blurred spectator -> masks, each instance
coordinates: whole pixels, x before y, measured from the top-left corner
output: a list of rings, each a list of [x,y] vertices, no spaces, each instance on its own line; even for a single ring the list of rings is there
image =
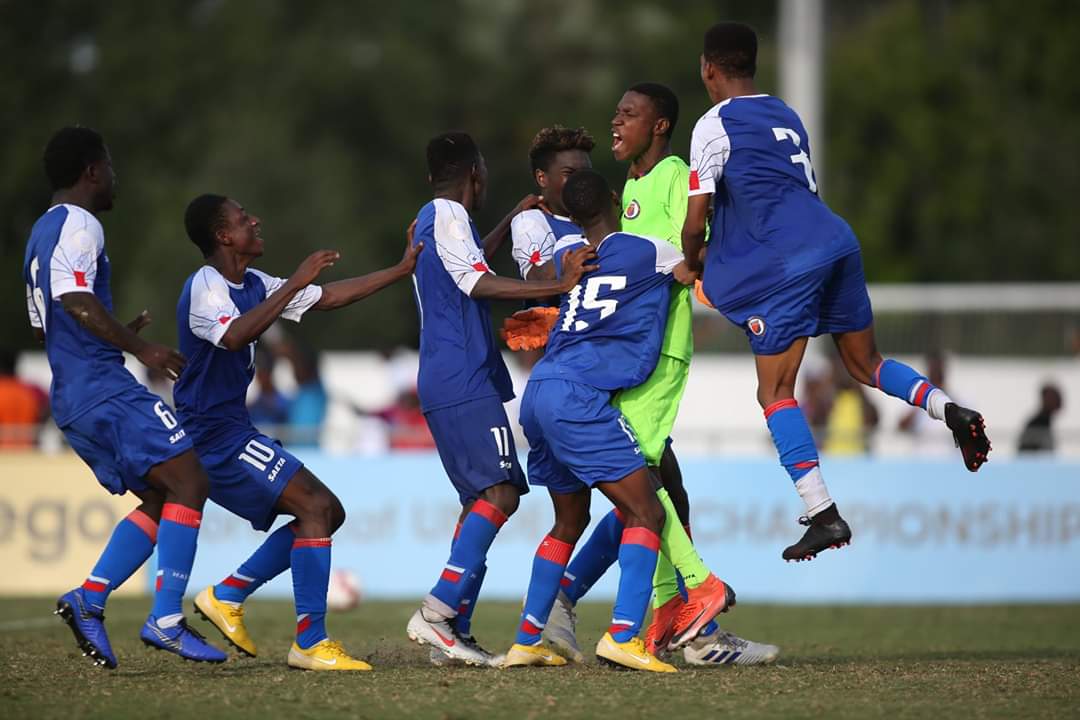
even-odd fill
[[[421,409],[419,397],[414,388],[400,393],[394,404],[374,414],[386,423],[389,437],[389,449],[394,450],[429,450],[436,447]]]
[[[290,400],[276,388],[273,377],[274,358],[270,350],[259,347],[255,355],[255,382],[257,394],[248,407],[252,422],[261,432],[274,436],[289,422]]]
[[[278,355],[288,359],[292,366],[297,388],[288,410],[288,443],[299,446],[316,446],[319,442],[321,427],[326,415],[328,400],[327,395],[319,374],[318,358],[311,350],[289,339],[285,339],[274,349]]]
[[[877,426],[879,421],[878,411],[868,398],[863,386],[855,381],[847,371],[837,354],[830,354],[832,365],[832,379],[835,390],[826,421],[826,440],[822,449],[825,453],[833,455],[856,455],[868,452],[870,435]]]
[[[1021,435],[1018,452],[1051,452],[1055,449],[1054,437],[1052,431],[1053,417],[1063,408],[1063,399],[1061,390],[1055,384],[1047,383],[1040,390],[1040,407],[1036,414],[1027,422]]]
[[[35,446],[39,426],[49,414],[48,396],[43,390],[18,378],[15,373],[16,365],[16,355],[14,351],[5,348],[0,351],[0,448],[26,448]]]

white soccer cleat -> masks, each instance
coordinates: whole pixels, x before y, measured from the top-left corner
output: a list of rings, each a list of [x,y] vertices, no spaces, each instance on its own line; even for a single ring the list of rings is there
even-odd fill
[[[778,646],[745,640],[729,632],[718,629],[710,635],[702,635],[683,648],[684,659],[688,664],[702,666],[728,664],[745,665],[758,665],[773,663],[781,653]]]
[[[432,665],[438,667],[443,667],[466,666],[465,662],[455,658],[449,657],[440,650],[432,646],[429,655],[429,660]],[[487,656],[486,666],[494,668],[499,668],[503,666],[506,658],[506,654],[493,654],[487,651],[476,643],[475,638],[470,637],[464,639],[464,641],[471,644],[477,650]]]
[[[579,647],[576,637],[576,613],[572,604],[564,592],[560,590],[550,613],[547,624],[544,628],[542,636],[544,640],[548,642],[568,660],[577,663],[583,663],[585,659]]]
[[[440,617],[429,619],[425,616],[425,611],[422,607],[413,614],[407,626],[407,633],[409,638],[421,645],[428,645],[438,650],[448,658],[461,661],[468,665],[481,666],[490,666],[493,657],[469,639],[457,633],[448,620]]]

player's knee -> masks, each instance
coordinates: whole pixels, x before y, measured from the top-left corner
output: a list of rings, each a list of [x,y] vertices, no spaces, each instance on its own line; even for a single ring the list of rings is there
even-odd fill
[[[344,510],[336,496],[324,489],[321,488],[313,492],[309,493],[298,516],[298,520],[307,531],[317,533],[321,536],[328,536],[334,532],[344,520]]]
[[[333,496],[333,501],[330,518],[330,533],[333,534],[344,524],[346,517],[346,512],[338,497]]]
[[[516,487],[508,483],[501,483],[486,489],[483,494],[484,500],[493,505],[507,517],[511,516],[518,509],[520,502],[520,492]]]
[[[858,382],[864,385],[873,386],[873,375],[879,364],[880,365],[882,358],[876,351],[871,354],[845,355],[843,359],[845,367],[851,377]]]
[[[651,502],[644,504],[633,513],[634,519],[633,523],[628,522],[626,526],[638,526],[643,527],[659,535],[664,526],[666,518],[666,512],[663,506],[657,499],[653,498]]]
[[[575,515],[571,517],[561,517],[557,516],[550,535],[557,539],[572,545],[576,543],[584,533],[588,526],[591,518],[587,512],[582,515]]]

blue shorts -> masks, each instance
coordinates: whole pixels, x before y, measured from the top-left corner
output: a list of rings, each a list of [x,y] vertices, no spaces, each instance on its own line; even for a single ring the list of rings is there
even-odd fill
[[[199,443],[196,449],[210,480],[210,499],[220,506],[249,521],[255,530],[265,531],[271,526],[279,513],[275,507],[279,497],[289,481],[304,465],[301,461],[283,448],[278,441],[260,433],[253,427],[235,426],[224,432],[215,433],[212,441]]]
[[[152,467],[192,449],[192,442],[178,422],[173,411],[161,398],[133,380],[130,386],[113,395],[83,414],[61,429],[69,444],[92,470],[100,484],[116,495],[128,491],[142,491],[150,488],[144,478]]]
[[[568,494],[599,483],[618,481],[647,465],[629,423],[618,409],[611,405],[611,393],[585,384],[559,379],[529,380],[521,405],[521,422],[530,446],[528,465],[529,483],[546,487],[555,494]]]
[[[725,310],[724,315],[733,323],[744,328],[754,355],[771,355],[785,352],[797,339],[821,335],[864,330],[872,325],[873,317],[862,264],[861,253],[855,252],[840,258],[825,266],[809,272],[767,295],[744,302],[732,309]]]
[[[425,417],[446,473],[457,491],[462,504],[478,499],[483,490],[502,483],[511,483],[523,494],[529,491],[518,459],[513,437],[504,407],[498,397],[490,396],[451,406],[428,411]]]

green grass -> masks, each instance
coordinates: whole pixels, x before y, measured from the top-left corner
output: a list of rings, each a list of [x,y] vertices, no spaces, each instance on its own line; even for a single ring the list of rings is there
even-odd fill
[[[725,620],[725,627],[744,636],[779,643],[784,651],[779,664],[763,668],[681,668],[677,676],[614,671],[593,664],[559,669],[486,670],[433,668],[427,664],[427,650],[409,644],[403,631],[414,603],[372,603],[330,618],[331,633],[377,668],[373,674],[308,673],[288,670],[284,662],[294,621],[289,603],[255,600],[249,603],[248,624],[261,650],[257,659],[232,659],[223,666],[200,666],[144,649],[136,635],[147,610],[146,600],[111,600],[107,620],[121,667],[111,672],[95,668],[77,652],[68,629],[57,620],[47,623],[51,600],[0,599],[0,716],[6,718],[290,718],[488,718],[781,717],[787,718],[1080,717],[1080,606],[940,607],[832,607],[740,606]],[[509,647],[518,611],[514,603],[481,604],[474,630],[489,649]],[[579,609],[582,647],[595,643],[608,618],[609,606],[595,603]],[[210,625],[193,620],[214,639]]]

